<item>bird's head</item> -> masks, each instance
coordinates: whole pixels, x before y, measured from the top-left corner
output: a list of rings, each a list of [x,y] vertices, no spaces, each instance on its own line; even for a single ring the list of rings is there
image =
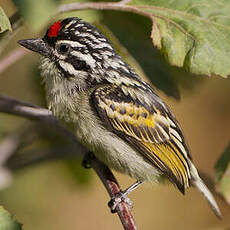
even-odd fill
[[[91,84],[100,83],[110,78],[114,75],[118,76],[121,71],[129,73],[131,71],[128,65],[122,61],[120,56],[115,52],[113,47],[106,37],[97,29],[89,23],[83,21],[76,17],[60,20],[52,24],[48,29],[44,37],[43,38],[27,39],[18,41],[20,45],[24,46],[26,48],[41,54],[43,57],[41,68],[43,75],[48,75],[52,77],[57,75],[64,80],[77,82],[79,88],[85,88]]]

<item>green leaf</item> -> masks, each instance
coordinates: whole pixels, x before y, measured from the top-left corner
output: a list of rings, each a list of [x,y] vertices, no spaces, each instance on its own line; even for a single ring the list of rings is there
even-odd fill
[[[220,194],[224,197],[228,204],[229,203],[230,205],[230,142],[228,146],[217,162],[215,166],[215,176],[217,184],[217,189]]]
[[[229,15],[230,9],[230,0],[199,0],[176,0],[172,1],[164,0],[131,0],[129,3],[136,13],[144,14],[152,19],[153,24],[151,37],[154,45],[158,48],[171,65],[182,67],[193,73],[211,76],[212,75],[218,75],[224,77],[228,76],[230,72],[230,19]]]
[[[57,4],[56,0],[41,0],[37,1],[33,0],[13,0],[19,11],[26,21],[32,31],[38,31],[42,29],[48,22],[52,16],[56,9]]]
[[[13,31],[12,30],[10,22],[3,9],[0,7],[0,33],[2,33],[9,30],[9,31]]]
[[[1,206],[0,207],[0,230],[22,230],[22,225],[15,220],[12,215],[8,212]]]

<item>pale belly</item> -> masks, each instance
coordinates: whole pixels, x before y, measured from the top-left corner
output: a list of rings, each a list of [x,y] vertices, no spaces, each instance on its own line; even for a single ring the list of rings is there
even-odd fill
[[[142,181],[147,180],[153,182],[157,182],[161,174],[155,167],[145,160],[143,156],[135,150],[127,143],[119,137],[106,129],[100,125],[100,122],[95,116],[92,120],[92,114],[83,113],[85,116],[80,116],[75,124],[76,135],[80,142],[83,144],[91,151],[95,154],[97,158],[103,162],[109,167],[115,170],[128,175]]]

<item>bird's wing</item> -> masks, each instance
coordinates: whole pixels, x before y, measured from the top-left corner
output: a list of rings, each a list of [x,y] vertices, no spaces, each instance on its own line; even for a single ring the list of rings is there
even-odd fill
[[[142,154],[156,167],[174,183],[175,183],[181,192],[184,193],[184,189],[189,186],[190,173],[188,159],[189,157],[187,148],[180,128],[177,121],[168,108],[154,92],[150,90],[145,91],[136,89],[135,90],[125,86],[125,85],[117,87],[107,85],[96,89],[92,95],[92,104],[96,109],[100,118],[107,128],[111,130],[127,142],[140,153]]]

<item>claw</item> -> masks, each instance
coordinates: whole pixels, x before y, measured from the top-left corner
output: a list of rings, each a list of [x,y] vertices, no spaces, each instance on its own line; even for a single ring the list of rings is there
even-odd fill
[[[121,192],[117,193],[108,203],[109,208],[110,206],[111,212],[111,213],[115,213],[117,212],[116,208],[119,203],[124,202],[125,202],[131,210],[133,207],[133,203],[130,198],[127,197],[125,193]]]

